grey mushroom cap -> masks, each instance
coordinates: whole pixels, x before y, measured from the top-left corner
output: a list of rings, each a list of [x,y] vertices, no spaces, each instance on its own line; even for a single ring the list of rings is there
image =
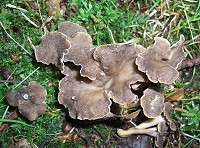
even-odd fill
[[[42,86],[33,81],[31,82],[30,82],[28,86],[23,87],[19,89],[15,92],[13,92],[13,90],[8,91],[8,94],[6,95],[8,103],[13,106],[19,107],[18,108],[20,113],[31,121],[35,120],[36,118],[44,113],[46,109],[45,101],[47,93],[45,88]]]
[[[184,35],[181,35],[179,40],[176,44],[171,47],[169,41],[160,37],[155,37],[155,42],[153,46],[152,47],[148,47],[144,52],[140,53],[136,59],[136,64],[138,65],[138,69],[146,74],[149,80],[155,83],[159,83],[158,82],[166,84],[170,84],[172,83],[178,78],[179,74],[177,70],[178,66],[186,56],[183,50]]]
[[[65,50],[71,47],[69,40],[68,41],[67,36],[59,32],[51,32],[46,34],[42,37],[42,40],[40,44],[35,47],[35,56],[37,61],[49,65],[49,64],[53,64],[59,67],[60,63],[61,56],[67,51]]]
[[[155,90],[149,88],[144,91],[144,94],[141,98],[141,105],[143,109],[144,115],[148,117],[149,118],[154,118],[158,116],[163,112],[164,108],[164,96],[162,94]]]

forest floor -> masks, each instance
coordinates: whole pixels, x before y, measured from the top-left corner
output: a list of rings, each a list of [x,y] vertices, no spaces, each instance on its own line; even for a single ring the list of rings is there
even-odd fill
[[[28,143],[36,147],[91,147],[154,147],[154,138],[147,136],[131,136],[127,138],[119,138],[116,133],[116,128],[123,126],[128,126],[126,122],[113,120],[93,122],[83,122],[70,119],[66,114],[64,106],[59,104],[57,98],[59,81],[63,76],[55,66],[46,66],[36,61],[34,55],[33,47],[41,42],[41,36],[48,32],[57,30],[58,25],[62,22],[69,21],[76,23],[84,27],[91,36],[95,46],[106,44],[127,42],[140,44],[146,47],[153,44],[155,36],[160,36],[169,40],[171,45],[179,40],[182,33],[185,37],[184,49],[189,60],[199,56],[200,52],[200,1],[196,0],[182,0],[178,1],[170,0],[166,1],[156,0],[149,1],[111,0],[61,0],[61,2],[49,0],[0,0],[0,66],[1,70],[0,77],[0,147],[11,147],[18,142],[25,145]],[[176,82],[168,86],[162,85],[164,91],[166,96],[175,93],[175,99],[179,101],[173,112],[173,116],[177,126],[177,131],[170,136],[165,143],[166,147],[190,147],[197,148],[200,144],[200,113],[199,109],[200,99],[200,68],[198,65],[180,70],[180,75]],[[47,89],[47,111],[35,121],[31,122],[20,115],[15,115],[16,109],[8,105],[5,97],[8,90],[14,87],[22,88],[22,85],[17,85],[22,81],[36,81]],[[70,136],[64,138],[59,136],[62,131],[62,126],[64,122],[68,122],[75,128]],[[4,81],[11,75],[14,83],[8,83]],[[147,139],[151,142],[149,146],[144,144]],[[8,122],[7,126],[1,126]],[[52,9],[53,5],[57,10]],[[178,92],[183,89],[183,93]],[[9,118],[8,115],[15,116]]]

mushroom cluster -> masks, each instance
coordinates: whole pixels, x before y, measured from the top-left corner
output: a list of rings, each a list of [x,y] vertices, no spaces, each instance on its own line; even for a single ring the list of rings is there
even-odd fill
[[[180,40],[171,47],[169,41],[160,37],[155,37],[155,44],[146,48],[141,45],[133,44],[109,44],[96,47],[93,45],[91,37],[83,27],[77,24],[67,21],[59,25],[57,31],[48,33],[43,36],[40,45],[35,46],[35,56],[37,61],[46,64],[53,64],[60,69],[61,73],[66,76],[60,81],[58,99],[59,103],[64,105],[68,110],[71,117],[75,119],[84,120],[86,119],[91,120],[113,116],[111,112],[111,105],[114,103],[122,107],[127,106],[134,106],[141,105],[144,115],[149,118],[157,118],[164,112],[164,104],[165,98],[157,89],[147,88],[146,84],[151,82],[158,83],[171,84],[177,79],[179,74],[177,70],[178,66],[186,56],[183,50],[184,35],[180,35]],[[141,96],[136,93],[140,91],[143,92]]]
[[[150,87],[149,83],[156,83],[171,84],[178,78],[179,74],[177,70],[182,61],[186,55],[183,50],[184,36],[180,35],[180,40],[171,47],[168,40],[160,37],[155,37],[155,44],[146,48],[141,45],[133,44],[109,44],[96,47],[93,45],[91,37],[83,27],[77,24],[70,22],[64,22],[58,26],[58,31],[48,33],[42,37],[41,43],[35,47],[35,56],[37,61],[46,64],[54,64],[65,76],[59,83],[59,88],[58,99],[59,103],[64,105],[68,110],[70,116],[75,119],[84,120],[92,120],[115,116],[124,118],[129,120],[137,117],[141,110],[148,119],[135,127],[128,129],[129,130],[118,129],[118,135],[125,137],[131,134],[147,134],[158,138],[157,139],[156,146],[162,147],[164,135],[169,126],[171,130],[177,129],[170,115],[172,108],[172,104],[166,101],[162,93],[156,88]],[[116,105],[122,110],[132,108],[132,112],[128,112],[119,114],[111,108]]]

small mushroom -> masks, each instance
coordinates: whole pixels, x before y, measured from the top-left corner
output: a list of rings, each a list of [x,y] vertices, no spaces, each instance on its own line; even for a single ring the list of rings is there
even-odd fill
[[[131,85],[139,81],[139,82],[143,82],[147,81],[145,75],[138,70],[136,65],[135,64],[135,60],[138,54],[145,50],[143,46],[137,45],[124,45],[114,44],[110,44],[108,45],[103,45],[96,48],[94,52],[94,57],[96,61],[100,62],[100,64],[102,68],[106,75],[110,77],[110,78],[109,82],[105,85],[105,89],[111,96],[114,102],[121,104],[128,103],[130,103],[137,99],[137,95],[134,94],[131,90]]]
[[[182,61],[185,57],[185,54],[182,47],[183,47],[184,37],[182,34],[179,41],[176,44],[171,47],[169,41],[160,37],[155,37],[155,43],[152,47],[148,47],[144,52],[140,53],[136,59],[136,64],[138,65],[138,69],[146,74],[150,81],[154,82],[155,83],[159,82],[161,83],[170,84],[172,83],[178,78],[179,74],[177,70],[178,66]]]
[[[58,97],[59,103],[64,105],[67,109],[68,107],[69,114],[72,118],[76,119],[85,120],[85,119],[92,120],[105,117],[105,116],[109,115],[111,103],[109,95],[107,94],[106,93],[102,87],[98,87],[90,80],[86,78],[81,77],[71,73],[70,75],[65,77],[60,81],[59,86],[59,92]]]
[[[73,37],[71,36],[78,32],[82,32],[87,33],[86,29],[81,26],[77,24],[72,22],[67,21],[62,23],[58,26],[58,32],[60,32],[64,34],[69,37]]]
[[[41,44],[35,47],[35,56],[37,61],[49,65],[49,64],[53,64],[57,66],[58,68],[60,65],[60,61],[62,54],[66,52],[66,49],[70,48],[70,43],[67,38],[67,36],[59,32],[51,32],[46,34],[42,37],[42,41]]]
[[[44,113],[46,109],[45,100],[47,93],[44,87],[40,85],[33,81],[29,83],[29,85],[19,89],[15,92],[12,91],[14,90],[10,89],[6,95],[6,96],[8,103],[12,106],[18,107],[20,113],[31,121],[35,120],[36,118]]]
[[[143,109],[144,115],[148,117],[149,118],[154,118],[158,116],[163,112],[164,108],[164,96],[162,94],[155,90],[149,88],[144,91],[144,95],[141,98],[141,105]]]

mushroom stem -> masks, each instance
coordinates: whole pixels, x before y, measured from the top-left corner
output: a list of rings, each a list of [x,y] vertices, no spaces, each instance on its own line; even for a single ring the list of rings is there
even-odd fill
[[[117,129],[117,132],[120,137],[126,137],[133,134],[144,134],[155,137],[157,136],[157,128],[155,127],[151,128],[145,129],[131,128],[127,130],[119,129]]]
[[[145,129],[156,125],[164,121],[164,118],[161,116],[159,116],[155,118],[151,118],[143,122],[135,127],[135,128],[140,129]]]

